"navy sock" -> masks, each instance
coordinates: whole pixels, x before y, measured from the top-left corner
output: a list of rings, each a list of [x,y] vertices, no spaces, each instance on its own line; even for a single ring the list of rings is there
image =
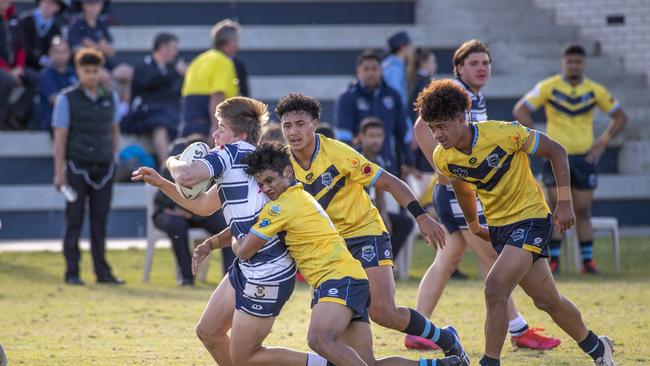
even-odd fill
[[[500,360],[491,358],[485,355],[481,358],[481,359],[479,363],[480,366],[500,366]]]
[[[559,261],[559,258],[561,254],[561,248],[562,240],[552,239],[549,244],[550,248],[550,253],[552,262],[553,261]]]
[[[589,331],[587,337],[582,341],[578,343],[579,347],[586,353],[595,360],[598,358],[603,356],[604,352],[604,345],[600,339],[591,331]]]
[[[581,241],[580,243],[581,251],[583,262],[585,264],[593,259],[593,240],[589,241]]]
[[[406,334],[423,337],[431,340],[441,347],[443,350],[451,347],[454,345],[455,341],[453,334],[449,331],[441,329],[432,323],[425,317],[415,310],[409,308],[410,314],[410,320],[408,325],[404,331]]]

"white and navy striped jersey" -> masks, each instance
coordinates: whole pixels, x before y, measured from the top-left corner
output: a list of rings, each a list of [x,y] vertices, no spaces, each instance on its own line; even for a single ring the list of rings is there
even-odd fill
[[[466,118],[467,122],[480,122],[488,120],[487,111],[486,101],[481,91],[478,93],[474,93],[468,85],[463,82],[460,78],[453,80],[463,88],[471,99],[471,110],[466,113]]]
[[[245,156],[255,150],[254,146],[244,141],[240,141],[213,149],[201,160],[208,166],[218,188],[224,217],[234,237],[239,238],[246,236],[256,221],[261,210],[268,200],[267,196],[261,191],[254,177],[248,175],[245,171],[245,165],[241,163]],[[296,267],[285,246],[275,235],[254,256],[247,260],[238,260],[237,263],[247,279],[254,280],[258,282],[272,282],[281,281],[289,278],[295,274]]]

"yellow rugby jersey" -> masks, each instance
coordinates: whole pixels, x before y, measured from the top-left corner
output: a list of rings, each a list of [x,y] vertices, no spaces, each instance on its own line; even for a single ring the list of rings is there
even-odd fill
[[[481,200],[489,226],[502,226],[532,218],[545,218],[550,212],[543,194],[530,169],[526,154],[535,154],[539,141],[539,132],[523,126],[516,122],[486,121],[471,124],[473,136],[472,153],[468,155],[455,148],[445,149],[440,145],[435,148],[433,156],[438,172],[450,178],[458,178],[470,184]],[[528,139],[533,139],[526,151],[520,151]]]
[[[239,83],[233,61],[221,51],[211,49],[200,54],[190,63],[185,76],[182,89],[182,96],[193,95],[211,95],[217,93],[223,93],[225,99],[237,96],[239,93]]]
[[[524,98],[526,105],[533,111],[544,105],[547,122],[547,132],[548,136],[559,142],[570,154],[584,154],[592,147],[594,139],[593,134],[593,119],[594,107],[598,106],[603,112],[611,114],[619,108],[620,104],[608,91],[605,87],[589,79],[585,79],[578,85],[574,87],[559,74],[539,82]]]
[[[363,187],[372,187],[381,173],[382,169],[346,144],[317,134],[316,139],[316,148],[309,169],[303,169],[291,153],[291,160],[296,179],[302,183],[304,190],[316,198],[333,222],[336,228],[343,238],[349,238],[370,235],[379,235],[387,231],[377,209]]]
[[[339,234],[323,209],[313,196],[304,191],[302,185],[298,183],[286,190],[277,200],[268,202],[263,208],[255,225],[251,228],[250,232],[266,240],[270,240],[276,234],[285,244],[290,254],[307,283],[316,288],[325,281],[332,279],[340,279],[347,276],[357,279],[368,279],[359,261],[353,258],[347,248],[345,241]]]

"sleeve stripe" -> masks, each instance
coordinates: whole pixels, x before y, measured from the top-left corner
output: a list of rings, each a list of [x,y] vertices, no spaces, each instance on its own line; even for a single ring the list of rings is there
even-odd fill
[[[269,237],[251,228],[249,232],[267,241],[271,239],[271,237]]]
[[[201,159],[197,160],[205,164],[208,168],[212,177],[214,177],[214,171],[212,166],[207,160],[203,159]]]
[[[384,169],[380,168],[373,179],[370,183],[368,187],[370,188],[373,187],[383,171],[383,170]]]
[[[616,101],[616,102],[612,108],[606,113],[610,115],[610,116],[615,112],[621,107],[620,102]]]
[[[538,131],[534,131],[534,135],[535,141],[534,145],[530,153],[528,154],[531,155],[531,156],[535,154],[539,144],[539,133]]]
[[[534,106],[526,99],[524,99],[524,104],[528,107],[531,112],[535,112],[538,108]]]

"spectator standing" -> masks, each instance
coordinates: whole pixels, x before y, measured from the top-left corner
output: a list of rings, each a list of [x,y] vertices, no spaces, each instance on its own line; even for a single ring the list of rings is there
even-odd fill
[[[105,61],[101,52],[92,48],[85,48],[78,51],[75,57],[75,64],[80,84],[66,89],[56,98],[52,121],[54,132],[55,177],[54,183],[57,190],[70,188],[76,192],[76,199],[68,201],[66,207],[66,220],[63,250],[67,266],[64,282],[71,285],[83,285],[79,271],[80,252],[78,242],[83,224],[84,212],[87,200],[89,211],[90,223],[91,249],[97,283],[122,284],[125,282],[113,276],[111,269],[105,258],[106,228],[112,193],[114,170],[120,134],[117,109],[119,102],[117,93],[104,89],[100,84],[100,71]]]
[[[152,218],[155,226],[161,230],[166,232],[170,240],[182,277],[181,286],[193,286],[194,282],[191,265],[192,260],[189,245],[188,229],[193,228],[202,228],[212,235],[215,235],[227,228],[224,217],[221,210],[207,217],[195,215],[179,206],[160,191],[156,194],[154,204],[155,210]],[[194,135],[184,139],[177,140],[171,149],[171,155],[177,155],[182,153],[184,149],[192,143],[199,141],[204,141],[201,135]],[[225,273],[234,260],[234,255],[229,247],[227,247],[231,259],[226,259],[227,255],[223,255]],[[166,179],[172,180],[171,174],[163,166],[161,175]]]
[[[388,44],[390,53],[382,62],[383,75],[385,82],[399,93],[403,105],[407,105],[409,92],[407,82],[407,65],[412,57],[414,50],[408,33],[403,31],[393,34],[388,40]],[[408,110],[413,109],[409,105]]]
[[[71,58],[71,51],[68,43],[60,37],[54,37],[48,53],[49,65],[44,68],[39,75],[37,87],[39,96],[39,119],[38,128],[45,130],[50,130],[54,102],[56,97],[60,91],[77,83],[77,77],[70,62]]]
[[[215,115],[216,106],[224,100],[238,95],[240,91],[235,65],[231,57],[239,50],[239,24],[231,20],[227,19],[216,24],[211,30],[212,44],[213,48],[204,52],[195,58],[190,64],[187,71],[182,89],[182,111],[181,136],[186,136],[195,133],[199,133],[205,136],[211,136],[213,131],[217,130],[217,121]]]
[[[26,53],[26,66],[36,70],[40,70],[48,65],[50,61],[48,54],[53,38],[61,35],[61,28],[57,16],[63,6],[62,0],[39,0],[37,8],[24,12],[20,15],[20,19],[19,23],[22,45]]]
[[[363,119],[370,116],[377,117],[383,124],[386,135],[380,155],[384,158],[386,165],[386,170],[392,174],[399,175],[401,163],[411,165],[411,156],[409,146],[404,143],[404,135],[407,129],[406,113],[399,93],[384,82],[382,78],[381,60],[377,54],[371,51],[365,51],[357,58],[356,79],[350,85],[347,91],[339,97],[336,108],[338,135],[340,140],[350,144],[357,142],[360,124]]]
[[[159,166],[163,166],[169,152],[169,145],[176,136],[179,124],[180,106],[180,91],[187,66],[182,60],[177,61],[178,51],[178,38],[170,33],[160,33],[155,38],[152,52],[136,65],[132,87],[133,100],[131,104],[131,113],[122,126],[122,130],[126,132],[149,136],[155,151]]]
[[[403,211],[398,204],[390,205],[387,201],[386,196],[382,190],[373,187],[374,191],[371,195],[373,202],[377,208],[391,237],[393,257],[396,258],[413,228],[413,221]],[[380,153],[385,137],[383,122],[374,117],[367,117],[361,122],[359,135],[360,151],[367,159],[383,168],[386,164]],[[392,229],[397,227],[397,231]]]
[[[593,259],[593,237],[591,221],[591,209],[593,201],[593,193],[597,186],[597,164],[609,142],[623,129],[628,119],[619,103],[605,87],[585,77],[584,72],[586,65],[586,53],[583,47],[576,44],[566,46],[561,61],[563,74],[553,76],[541,81],[516,104],[513,113],[516,119],[530,128],[535,128],[531,114],[540,107],[544,106],[547,120],[547,134],[562,145],[567,150],[569,161],[571,180],[571,193],[576,219],[576,229],[580,243],[583,262],[582,273],[598,274],[599,272]],[[557,202],[556,183],[550,162],[547,160],[543,173],[543,182],[547,189],[549,206],[553,208]],[[610,124],[595,142],[593,135],[593,113],[596,106],[611,116]],[[550,244],[551,252],[551,268],[553,272],[558,273],[561,241],[559,232],[555,232]],[[558,187],[559,191],[566,187]]]

